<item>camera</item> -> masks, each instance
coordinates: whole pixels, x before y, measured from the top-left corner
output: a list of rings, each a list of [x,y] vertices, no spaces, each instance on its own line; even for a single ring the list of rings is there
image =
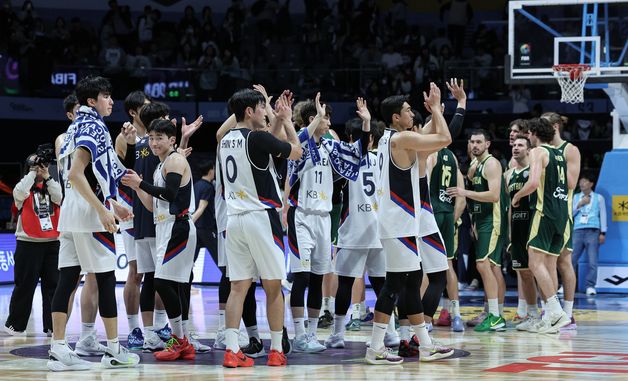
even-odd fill
[[[55,160],[54,148],[51,143],[46,143],[38,146],[36,152],[30,156],[27,160],[27,166],[31,167],[33,166],[40,165],[45,167]]]

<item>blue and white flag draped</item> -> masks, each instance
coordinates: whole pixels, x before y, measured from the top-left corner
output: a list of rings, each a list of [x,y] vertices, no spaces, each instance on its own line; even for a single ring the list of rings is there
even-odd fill
[[[360,140],[353,143],[339,142],[332,139],[320,138],[320,147],[329,153],[330,163],[334,171],[344,178],[354,181],[358,178],[362,153],[362,146]],[[316,142],[313,136],[308,136],[308,130],[304,128],[298,132],[299,140],[303,148],[303,155],[299,160],[288,160],[288,174],[290,187],[298,180],[300,172],[309,158],[314,164],[321,161]]]
[[[115,151],[109,131],[102,118],[93,108],[85,106],[81,106],[77,112],[77,117],[67,130],[64,141],[59,154],[60,168],[65,168],[65,160],[69,160],[73,152],[79,147],[85,147],[91,154],[91,160],[93,172],[96,178],[105,201],[110,198],[118,196],[118,185],[122,176],[126,173],[126,169],[119,160]]]

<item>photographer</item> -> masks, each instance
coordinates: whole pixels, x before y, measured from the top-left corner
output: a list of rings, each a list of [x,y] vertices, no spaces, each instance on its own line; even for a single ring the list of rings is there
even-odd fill
[[[57,226],[60,205],[62,198],[62,190],[60,184],[51,177],[48,168],[53,156],[52,148],[40,146],[35,154],[30,155],[26,161],[29,171],[14,188],[13,193],[15,204],[19,211],[16,233],[16,242],[14,276],[15,285],[11,298],[8,317],[3,330],[10,335],[24,336],[30,314],[34,293],[38,283],[41,279],[43,329],[45,333],[52,333],[51,301],[58,281],[58,258],[59,246]]]

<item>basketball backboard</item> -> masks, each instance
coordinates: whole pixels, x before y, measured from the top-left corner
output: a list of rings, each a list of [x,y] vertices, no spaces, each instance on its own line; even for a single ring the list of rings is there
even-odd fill
[[[587,83],[605,83],[628,82],[628,0],[551,0],[523,0],[508,2],[508,53],[506,61],[506,82],[514,84],[534,84],[555,82],[552,66],[559,64],[589,64],[591,70]]]

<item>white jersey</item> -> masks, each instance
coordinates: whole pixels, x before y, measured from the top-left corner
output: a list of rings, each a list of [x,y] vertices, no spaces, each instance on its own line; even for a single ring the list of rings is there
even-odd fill
[[[419,190],[421,206],[419,215],[420,219],[419,226],[419,237],[424,237],[439,232],[439,229],[435,219],[431,203],[428,180],[428,176],[424,176],[419,178],[419,184],[420,190]]]
[[[393,161],[390,145],[390,140],[395,131],[391,129],[386,129],[378,145],[378,165],[380,182],[377,190],[378,210],[379,238],[384,239],[406,237],[416,237],[419,233],[419,211],[420,207],[418,157],[417,157],[411,167],[403,169],[398,167]]]
[[[217,227],[217,232],[222,232],[226,230],[227,224],[227,207],[225,199],[224,187],[223,182],[223,177],[221,165],[218,154],[215,169],[215,185],[216,189],[214,201],[215,209],[215,215]]]
[[[378,207],[376,192],[379,182],[379,173],[377,167],[377,156],[372,152],[362,159],[359,175],[357,181],[349,181],[343,190],[343,206],[341,214],[340,226],[338,232],[338,241],[337,246],[340,248],[355,249],[382,248],[379,238],[378,233],[377,213]]]
[[[306,157],[297,163],[298,180],[290,187],[289,199],[290,205],[301,209],[306,212],[330,212],[332,208],[333,182],[333,172],[330,161],[329,152],[320,146],[316,147],[320,157],[320,162],[315,164],[310,156],[306,141],[303,149]]]
[[[248,136],[252,131],[245,128],[231,130],[220,142],[220,159],[223,177],[224,194],[227,206],[227,212],[229,216],[257,210],[273,209],[282,207],[279,187],[277,181],[277,176],[270,153],[267,168],[258,168],[249,158]]]
[[[153,215],[155,224],[162,223],[184,217],[193,214],[195,210],[195,200],[192,182],[191,178],[186,185],[179,187],[175,200],[169,202],[153,196]],[[170,157],[169,155],[165,160],[158,165],[154,173],[153,180],[154,187],[166,187],[166,182],[163,173],[163,168],[166,162]],[[175,150],[170,154],[176,154]]]

